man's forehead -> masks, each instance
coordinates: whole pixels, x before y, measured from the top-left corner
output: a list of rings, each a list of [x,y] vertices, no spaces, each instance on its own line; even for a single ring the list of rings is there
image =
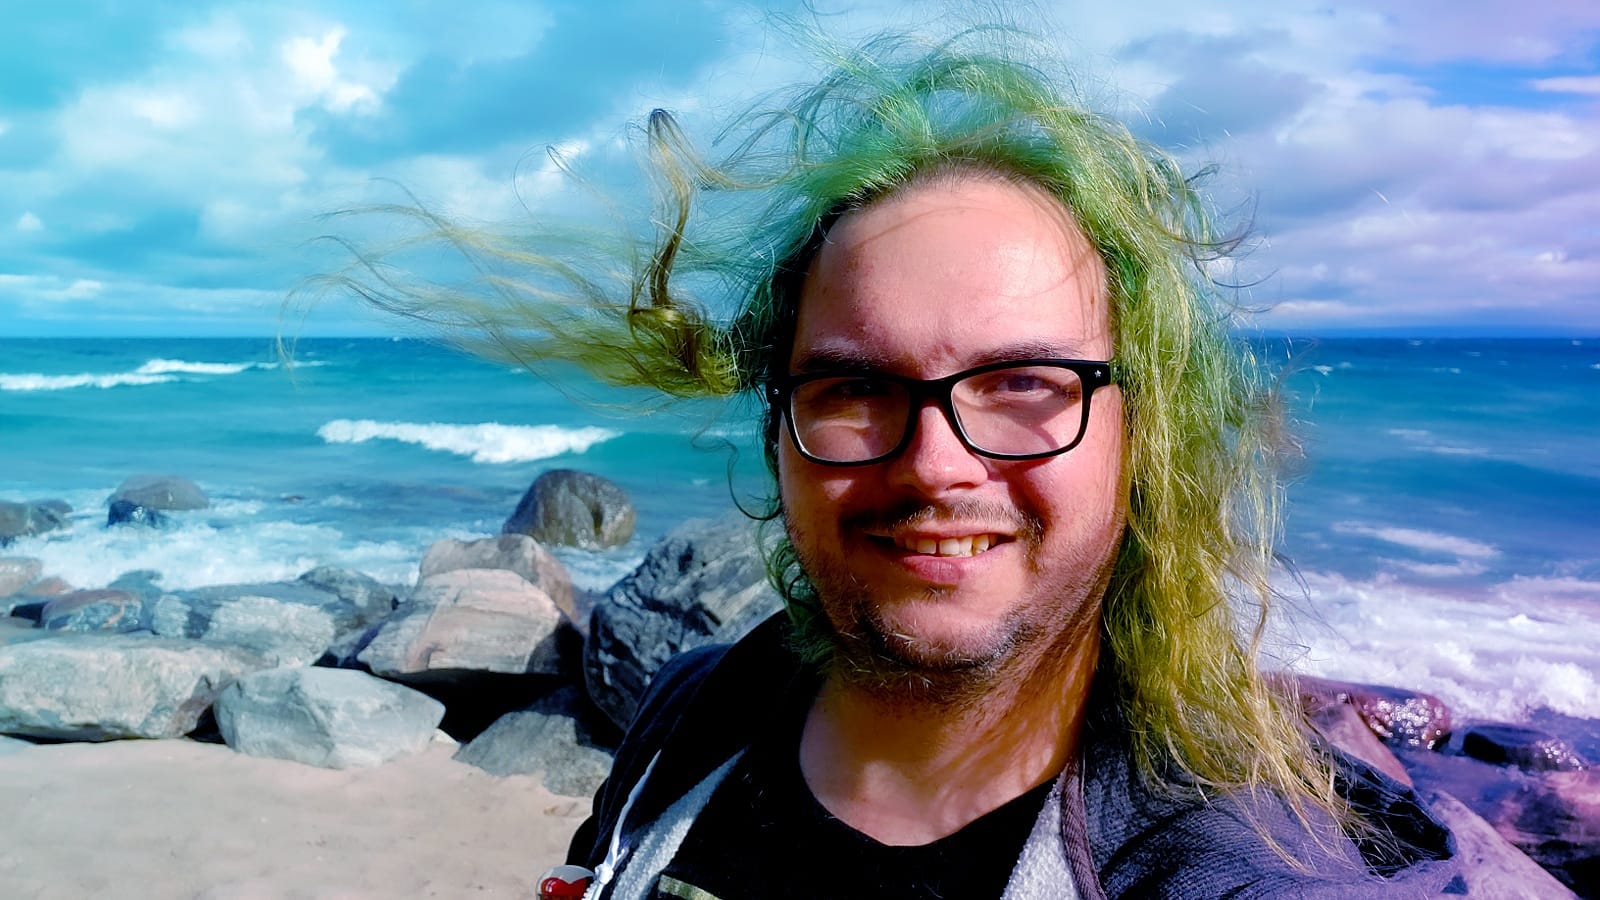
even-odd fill
[[[914,367],[919,360],[890,354],[842,335],[828,335],[815,340],[806,346],[796,345],[791,356],[790,369],[796,373],[827,371],[873,371],[894,372]],[[1024,338],[1014,341],[1001,343],[964,354],[964,368],[993,363],[1045,358],[1066,359],[1085,359],[1094,357],[1084,341]]]

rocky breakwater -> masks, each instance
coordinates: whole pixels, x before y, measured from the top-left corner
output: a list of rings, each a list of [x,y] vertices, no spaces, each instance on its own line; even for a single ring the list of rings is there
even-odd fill
[[[1433,695],[1391,687],[1303,677],[1283,681],[1295,685],[1311,726],[1337,748],[1411,786],[1456,835],[1459,854],[1469,867],[1470,896],[1518,898],[1600,897],[1600,770],[1591,767],[1586,755],[1600,751],[1600,722],[1549,716],[1570,736],[1561,736],[1524,724],[1455,722],[1447,705]]]
[[[347,570],[319,567],[290,582],[165,590],[158,573],[134,572],[91,590],[76,589],[26,557],[0,557],[0,753],[27,752],[28,742],[142,737],[220,740],[241,752],[329,767],[376,765],[446,737],[460,743],[456,758],[494,773],[536,775],[555,793],[587,799],[606,775],[616,741],[654,673],[675,653],[700,645],[734,640],[782,606],[766,579],[755,525],[741,518],[683,523],[652,548],[636,570],[596,598],[575,589],[564,567],[536,538],[514,531],[478,540],[437,542],[423,554],[415,584],[395,587]],[[1600,723],[1561,719],[1549,734],[1520,725],[1454,722],[1447,705],[1428,695],[1395,688],[1283,676],[1282,689],[1298,693],[1311,727],[1343,751],[1413,787],[1452,828],[1468,872],[1469,897],[1600,897],[1600,784],[1587,761],[1600,756]],[[595,508],[617,511],[617,489],[590,477],[561,479],[577,532],[602,530]]]

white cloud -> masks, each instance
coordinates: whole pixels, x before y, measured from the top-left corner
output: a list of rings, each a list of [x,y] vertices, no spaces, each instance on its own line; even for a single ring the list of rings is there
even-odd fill
[[[0,291],[27,300],[35,300],[53,303],[68,301],[91,300],[100,294],[105,285],[100,281],[82,278],[66,280],[56,276],[12,274],[0,273]]]
[[[1546,92],[1567,93],[1596,96],[1600,96],[1600,76],[1564,76],[1538,79],[1529,82],[1536,90]]]
[[[328,30],[318,39],[301,36],[293,37],[284,43],[280,52],[283,61],[296,81],[305,89],[321,98],[323,106],[336,113],[354,112],[369,112],[376,109],[379,103],[378,92],[371,86],[342,78],[334,60],[347,33],[344,27],[338,26]]]
[[[44,226],[42,221],[36,214],[31,211],[26,211],[20,216],[15,224],[16,230],[23,232],[37,232],[43,230]]]

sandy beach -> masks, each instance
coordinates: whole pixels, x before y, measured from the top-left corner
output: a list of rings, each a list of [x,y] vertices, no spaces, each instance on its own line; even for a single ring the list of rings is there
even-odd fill
[[[563,858],[568,837],[588,812],[588,801],[553,796],[531,776],[497,777],[451,759],[454,747],[436,743],[424,753],[374,768],[337,771],[242,755],[220,745],[166,740],[38,746],[0,757],[0,896],[7,898],[198,898],[232,900],[441,897],[528,898],[543,871]]]

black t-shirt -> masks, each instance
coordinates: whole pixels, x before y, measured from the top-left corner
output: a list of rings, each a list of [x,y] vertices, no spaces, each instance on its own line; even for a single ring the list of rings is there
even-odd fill
[[[922,846],[889,846],[857,831],[830,814],[814,797],[800,772],[798,749],[804,709],[756,742],[734,766],[695,821],[675,857],[663,871],[655,896],[724,900],[936,898],[974,900],[1000,897],[1051,786],[1048,781],[941,839]]]

